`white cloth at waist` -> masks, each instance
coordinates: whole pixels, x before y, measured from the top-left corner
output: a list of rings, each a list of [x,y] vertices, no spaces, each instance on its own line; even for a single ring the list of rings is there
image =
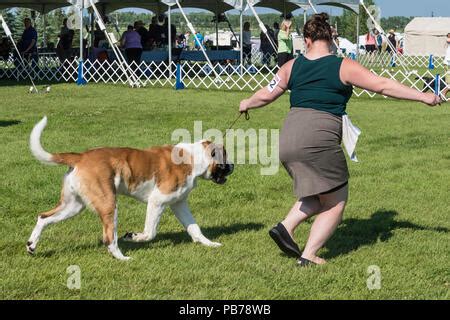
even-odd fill
[[[345,149],[351,160],[355,162],[359,162],[356,156],[356,146],[358,139],[359,135],[361,134],[361,130],[357,127],[352,124],[347,114],[342,117],[342,140]]]

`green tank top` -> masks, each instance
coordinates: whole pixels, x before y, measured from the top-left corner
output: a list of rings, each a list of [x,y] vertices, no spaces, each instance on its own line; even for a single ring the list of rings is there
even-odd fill
[[[309,60],[301,54],[296,60],[293,65],[287,88],[291,90],[290,99],[291,108],[295,107],[310,108],[328,112],[340,116],[345,115],[346,106],[352,94],[352,85],[344,85],[340,79],[340,69],[343,59],[333,55],[326,56],[315,60]]]

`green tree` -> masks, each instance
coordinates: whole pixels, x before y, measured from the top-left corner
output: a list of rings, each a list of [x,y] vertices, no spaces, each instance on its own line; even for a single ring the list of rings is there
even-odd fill
[[[15,15],[13,10],[11,9],[6,9],[4,10],[0,10],[0,13],[3,17],[11,30],[11,31],[14,35],[15,31]],[[2,37],[5,36],[4,30],[2,29],[0,29],[0,33]]]

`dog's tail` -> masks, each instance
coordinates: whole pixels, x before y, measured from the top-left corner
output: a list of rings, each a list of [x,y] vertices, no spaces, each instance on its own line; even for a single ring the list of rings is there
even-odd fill
[[[41,144],[40,140],[42,133],[45,128],[47,124],[47,117],[44,117],[40,122],[36,124],[31,133],[30,138],[30,148],[33,155],[36,159],[45,164],[50,165],[65,164],[69,166],[74,167],[78,163],[81,158],[81,155],[76,153],[67,153],[51,154],[44,150]]]

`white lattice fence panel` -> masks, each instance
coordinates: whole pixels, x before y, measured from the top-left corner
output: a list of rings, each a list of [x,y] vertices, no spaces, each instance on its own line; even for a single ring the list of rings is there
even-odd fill
[[[358,57],[358,61],[363,65],[369,68],[391,68],[394,61],[397,67],[399,67],[408,69],[427,68],[429,67],[430,56],[413,56],[401,55],[393,56],[387,52],[383,52],[381,53],[377,52],[373,54],[360,54]],[[433,57],[433,64],[435,68],[445,68],[444,58],[442,57]]]
[[[214,64],[214,70],[205,62],[184,62],[180,64],[182,72],[182,81],[187,88],[200,88],[224,90],[247,90],[254,91],[267,85],[278,70],[278,66],[258,65],[242,66],[234,64]],[[116,61],[85,61],[83,70],[85,80],[91,83],[110,83],[128,85],[130,77],[134,79],[142,86],[174,86],[176,81],[176,64],[172,62],[171,69],[166,62],[141,62],[139,65],[133,62],[130,66],[122,66]],[[47,57],[44,59],[40,59],[38,63],[28,61],[26,69],[12,60],[0,60],[0,77],[9,79],[26,80],[29,73],[34,80],[64,82],[73,82],[77,80],[79,63],[76,59],[71,61],[67,60],[61,64],[58,59],[53,57]],[[372,68],[371,72],[387,78],[394,79],[406,85],[421,91],[429,91],[434,92],[435,88],[434,82],[436,70],[410,70],[397,67],[380,69]],[[365,90],[354,88],[354,95],[373,97],[377,94]],[[409,60],[412,65],[418,66],[425,63],[424,59],[417,58]],[[441,94],[443,94],[447,84],[442,77],[439,89]],[[404,64],[408,61],[405,57]]]
[[[272,68],[265,65],[261,66],[243,66],[231,64],[222,65],[218,63],[214,65],[214,71],[208,64],[196,62],[197,63],[183,63],[182,66],[183,82],[186,87],[205,88],[211,88],[222,89],[220,88],[243,90],[255,90],[264,86],[271,80],[278,67],[274,67]]]
[[[420,73],[416,71],[405,72],[405,71],[397,69],[394,71],[387,69],[385,69],[380,72],[378,72],[372,69],[371,72],[378,75],[383,77],[392,79],[402,83],[407,86],[411,87],[423,92],[427,92],[429,91],[435,93],[435,83],[436,77],[430,70]],[[445,90],[450,85],[445,82],[445,78],[441,78],[440,81],[439,88],[438,86],[439,93],[444,100],[449,100],[444,96]],[[358,96],[358,97],[366,95],[373,98],[376,94],[363,89],[355,88],[353,91],[354,95]]]

